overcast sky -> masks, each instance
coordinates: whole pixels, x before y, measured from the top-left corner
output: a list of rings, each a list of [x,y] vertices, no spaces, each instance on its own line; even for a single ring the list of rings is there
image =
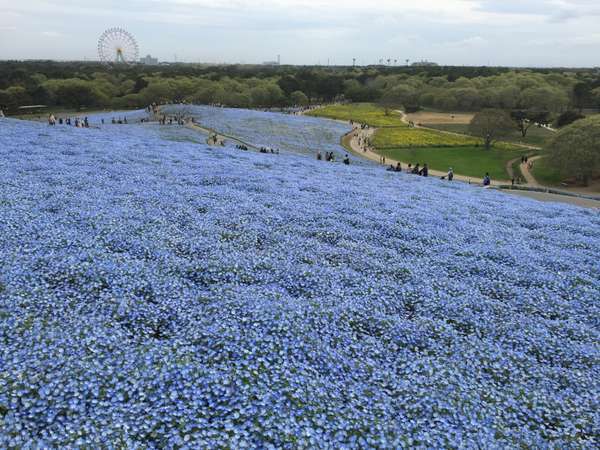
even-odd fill
[[[97,39],[107,27],[124,27],[136,37],[142,56],[149,53],[163,60],[195,62],[255,63],[275,59],[279,53],[283,64],[351,64],[354,56],[359,64],[374,64],[382,58],[403,61],[428,60],[451,65],[558,66],[600,66],[600,0],[252,0],[104,0],[91,2],[83,0],[0,0],[0,59],[97,59]]]

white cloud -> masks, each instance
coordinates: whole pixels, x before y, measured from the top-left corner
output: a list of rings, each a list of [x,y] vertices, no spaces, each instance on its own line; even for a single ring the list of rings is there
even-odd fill
[[[46,37],[56,38],[57,37],[61,37],[62,35],[63,34],[55,31],[42,31],[41,34],[42,35]]]
[[[562,58],[583,65],[597,65],[595,53],[590,51],[597,29],[598,0],[377,0],[373,2],[362,0],[138,0],[105,0],[100,3],[62,0],[59,5],[45,0],[0,0],[0,58],[59,58],[94,57],[97,37],[108,27],[123,26],[137,37],[142,53],[150,53],[164,59],[179,55],[179,59],[259,62],[281,53],[285,62],[309,64],[335,56],[336,61],[350,63],[355,56],[359,61],[373,62],[386,55],[401,59],[434,59],[441,63],[485,64],[489,58],[509,66],[523,61],[536,65],[554,64]],[[557,55],[552,45],[545,47],[534,42],[569,42],[569,55]],[[52,38],[78,36],[57,46]],[[38,42],[40,34],[47,38],[48,44]],[[7,32],[13,33],[16,39],[4,39]]]

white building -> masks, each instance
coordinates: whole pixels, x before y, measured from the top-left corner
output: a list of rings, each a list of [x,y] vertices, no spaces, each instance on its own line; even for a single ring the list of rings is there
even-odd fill
[[[145,57],[140,58],[140,63],[146,65],[158,65],[158,59],[156,58],[151,57],[149,54]]]

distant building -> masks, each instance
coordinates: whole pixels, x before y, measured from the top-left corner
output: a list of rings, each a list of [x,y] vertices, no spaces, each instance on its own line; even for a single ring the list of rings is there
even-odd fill
[[[146,65],[158,65],[159,63],[158,59],[156,58],[151,57],[149,54],[145,57],[140,58],[140,63]]]
[[[263,62],[263,65],[268,66],[279,66],[280,64],[280,55],[278,55],[277,60],[278,61],[269,61]]]

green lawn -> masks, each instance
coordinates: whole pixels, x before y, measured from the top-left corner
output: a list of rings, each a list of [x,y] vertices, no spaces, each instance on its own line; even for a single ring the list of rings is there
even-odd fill
[[[528,130],[527,136],[523,138],[520,132],[516,130],[511,134],[502,140],[508,142],[542,147],[546,142],[554,133],[544,128],[533,127]],[[426,124],[427,127],[439,130],[465,134],[469,134],[468,132],[469,124],[434,124],[428,125]]]
[[[522,155],[524,151],[515,149],[494,149],[487,151],[480,147],[467,147],[437,148],[414,148],[392,149],[384,149],[379,152],[389,158],[414,164],[418,162],[422,166],[425,162],[433,170],[447,171],[451,166],[456,174],[470,176],[477,180],[482,179],[487,171],[494,180],[505,180],[509,178],[506,169],[507,162]]]
[[[533,166],[532,173],[538,183],[547,186],[560,186],[563,179],[560,175],[558,170],[551,166],[550,166],[548,158],[544,158],[535,161]]]
[[[392,111],[387,116],[384,109],[370,103],[352,103],[354,104],[334,105],[328,106],[311,111],[307,115],[347,121],[352,120],[359,123],[363,123],[375,127],[405,127],[406,125],[401,119],[401,114]]]

